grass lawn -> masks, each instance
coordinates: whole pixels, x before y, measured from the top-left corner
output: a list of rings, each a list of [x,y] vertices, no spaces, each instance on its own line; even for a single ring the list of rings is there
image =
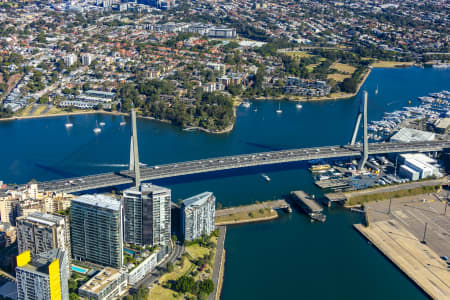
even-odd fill
[[[307,70],[310,72],[312,72],[316,66],[317,68],[317,66],[321,64],[319,63],[315,64],[311,64],[306,66]]]
[[[236,213],[229,215],[223,216],[219,216],[215,218],[215,223],[218,224],[225,222],[229,222],[231,223],[241,221],[245,221],[254,219],[258,218],[276,216],[277,212],[273,210],[265,209],[261,212],[258,210],[250,212],[242,212]]]
[[[155,285],[150,289],[149,298],[147,299],[156,299],[160,300],[171,299],[183,299],[182,295],[179,295],[175,291],[163,287],[162,284],[170,280],[175,280],[179,278],[184,275],[191,269],[192,265],[188,258],[184,258],[184,262],[183,267],[176,266],[173,272],[165,274],[159,279],[159,284]],[[178,296],[174,298],[174,294],[177,294]]]
[[[333,79],[337,82],[341,82],[346,78],[348,78],[352,76],[348,74],[328,74],[327,77],[329,79]]]
[[[52,106],[48,112],[46,113],[51,114],[63,113],[64,111],[60,108],[59,108],[56,106]]]
[[[29,105],[21,112],[20,116],[28,116],[30,111],[33,107],[33,105]]]
[[[387,61],[378,61],[374,63],[371,65],[375,68],[388,68],[403,67],[410,66],[414,65],[415,62],[405,62]]]
[[[302,58],[309,57],[313,56],[312,55],[306,52],[302,51],[288,51],[283,54],[285,54],[292,57],[293,58],[298,60]]]
[[[356,68],[352,66],[347,64],[344,64],[336,62],[329,67],[332,69],[334,69],[341,72],[345,73],[352,74],[355,72]]]
[[[48,106],[45,104],[41,104],[43,105],[39,105],[35,111],[33,112],[33,116],[39,116]]]
[[[210,249],[203,247],[197,244],[193,244],[195,245],[186,246],[186,252],[194,259],[200,258],[209,253]],[[212,237],[211,240],[212,241],[216,244],[217,244],[217,239],[216,237]]]

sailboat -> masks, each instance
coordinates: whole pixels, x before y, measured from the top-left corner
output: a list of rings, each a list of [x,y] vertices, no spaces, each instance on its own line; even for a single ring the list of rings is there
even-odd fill
[[[261,175],[266,181],[270,181],[271,180],[269,176],[265,174],[261,174]]]
[[[278,104],[278,109],[276,111],[277,114],[281,114],[282,112],[281,108],[280,107],[280,103],[278,103],[279,105]]]
[[[377,95],[379,90],[378,89],[378,83],[377,86],[375,90],[375,95]]]
[[[96,126],[93,130],[94,133],[97,134],[101,132],[101,128],[98,126],[98,122],[96,120]]]
[[[123,117],[122,118],[122,119],[120,123],[120,126],[125,126],[126,124],[126,123]]]
[[[74,126],[73,125],[69,120],[67,116],[65,126],[66,128],[70,128]]]

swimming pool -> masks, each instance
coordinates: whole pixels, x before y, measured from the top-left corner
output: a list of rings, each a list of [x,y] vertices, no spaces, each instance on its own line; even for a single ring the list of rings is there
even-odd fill
[[[134,256],[135,252],[129,249],[125,248],[123,248],[124,251],[132,256]]]
[[[71,267],[72,271],[74,271],[82,274],[86,274],[88,271],[88,269],[85,269],[78,266],[72,265]]]

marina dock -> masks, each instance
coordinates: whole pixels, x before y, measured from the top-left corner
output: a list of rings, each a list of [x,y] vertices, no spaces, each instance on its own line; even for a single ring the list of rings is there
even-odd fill
[[[322,189],[339,189],[348,188],[349,186],[349,182],[348,180],[336,179],[329,179],[325,180],[318,180],[313,183],[317,184],[315,185]]]
[[[326,217],[323,213],[323,209],[321,205],[317,203],[315,199],[304,192],[302,191],[292,191],[291,195],[294,201],[305,213],[309,215],[311,219],[316,220],[321,222],[325,222],[326,218]]]

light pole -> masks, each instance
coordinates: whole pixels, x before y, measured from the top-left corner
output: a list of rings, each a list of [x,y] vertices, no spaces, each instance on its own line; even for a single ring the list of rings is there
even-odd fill
[[[421,243],[426,244],[426,239],[425,241],[426,237],[426,234],[428,223],[425,223],[424,234],[423,233],[423,238],[421,242]]]

